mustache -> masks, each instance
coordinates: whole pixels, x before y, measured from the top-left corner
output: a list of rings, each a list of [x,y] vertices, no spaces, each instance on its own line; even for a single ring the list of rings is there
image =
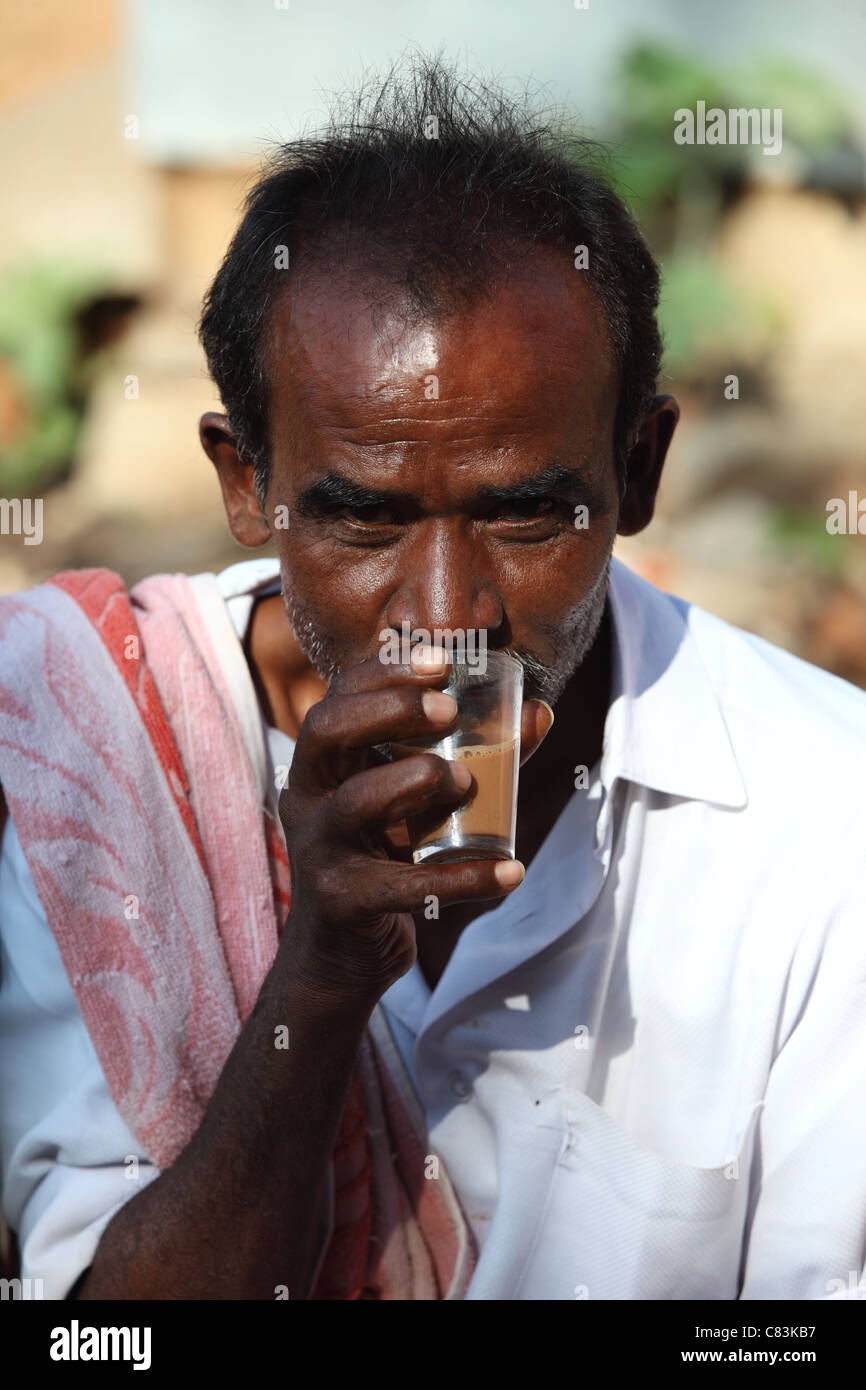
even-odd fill
[[[520,663],[523,669],[524,681],[524,699],[542,698],[552,705],[561,692],[562,686],[562,673],[558,668],[545,664],[534,651],[520,647],[509,647],[504,649],[507,653]]]
[[[509,647],[499,649],[518,661],[523,669],[523,681],[524,699],[542,698],[552,705],[561,692],[564,683],[561,669],[547,664],[534,652],[525,647]],[[302,634],[307,640],[301,643],[308,658],[322,677],[330,682],[344,669],[343,664],[327,655],[321,643],[307,631]]]

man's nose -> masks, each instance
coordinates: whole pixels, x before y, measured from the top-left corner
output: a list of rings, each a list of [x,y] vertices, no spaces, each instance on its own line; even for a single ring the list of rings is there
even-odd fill
[[[404,621],[413,630],[486,630],[491,638],[502,625],[506,614],[496,579],[487,560],[484,548],[464,528],[442,527],[423,539],[405,554],[405,568],[398,585],[390,597],[385,614],[386,625],[400,633]]]

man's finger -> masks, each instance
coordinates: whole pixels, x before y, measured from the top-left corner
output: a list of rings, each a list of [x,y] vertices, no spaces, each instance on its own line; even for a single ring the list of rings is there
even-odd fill
[[[472,783],[471,776],[463,763],[446,759],[429,752],[420,752],[417,756],[362,771],[345,780],[330,799],[327,813],[332,832],[342,841],[353,845],[364,835],[377,835],[411,816],[422,814],[434,807],[440,807],[443,820],[468,796]]]
[[[383,913],[422,912],[432,895],[440,908],[461,902],[500,899],[519,885],[526,873],[521,861],[472,860],[455,863],[418,865],[413,868],[397,863],[381,864],[365,908],[374,921]]]
[[[537,698],[524,702],[522,711],[521,724],[520,767],[524,764],[538,748],[553,726],[554,720],[554,712],[548,703]]]
[[[419,738],[432,741],[445,736],[456,720],[458,706],[452,697],[418,683],[415,687],[405,685],[337,696],[322,701],[308,711],[296,748],[292,765],[292,784],[315,794],[337,787],[362,766],[370,750],[380,744],[396,740]]]
[[[336,695],[355,694],[386,688],[395,685],[430,685],[438,688],[445,684],[450,674],[451,662],[444,648],[419,645],[412,649],[409,664],[382,661],[376,657],[367,659],[342,671],[331,680],[326,698]]]

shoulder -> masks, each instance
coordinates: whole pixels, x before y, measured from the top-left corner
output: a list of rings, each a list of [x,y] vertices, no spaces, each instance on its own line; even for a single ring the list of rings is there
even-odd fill
[[[698,760],[703,750],[691,724],[721,731],[725,758],[735,761],[747,797],[747,821],[762,820],[762,833],[784,833],[793,845],[811,836],[815,847],[847,842],[851,825],[861,820],[863,788],[866,783],[866,692],[767,641],[679,597],[661,591],[620,564],[612,572],[615,603],[622,617],[625,639],[639,649],[633,659],[632,681],[642,689],[655,686],[657,717],[676,721],[676,747],[684,747]]]
[[[748,795],[750,809],[779,837],[831,874],[834,863],[846,881],[854,863],[852,833],[862,821],[863,788],[866,784],[866,692],[761,638],[681,600],[671,599],[687,623],[714,691]]]
[[[697,644],[726,720],[731,720],[744,740],[760,738],[762,745],[778,746],[793,738],[809,739],[799,750],[801,754],[821,755],[842,754],[858,759],[866,758],[866,692],[842,679],[752,633],[736,627],[701,608],[668,596],[683,616]]]

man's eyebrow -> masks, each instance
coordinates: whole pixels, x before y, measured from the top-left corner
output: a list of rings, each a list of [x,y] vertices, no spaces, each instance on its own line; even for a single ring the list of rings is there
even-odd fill
[[[504,486],[488,486],[481,489],[479,496],[486,500],[499,501],[532,499],[577,487],[586,488],[586,477],[582,470],[575,468],[568,468],[558,463],[551,463],[538,474],[530,475]]]
[[[301,490],[295,507],[302,515],[342,508],[364,509],[397,504],[416,508],[417,500],[408,492],[397,489],[373,489],[337,473],[327,473]],[[576,488],[586,489],[586,477],[579,468],[568,468],[555,462],[548,465],[539,473],[526,476],[508,485],[488,485],[479,489],[478,498],[484,501],[506,501],[531,499]]]
[[[346,507],[360,508],[381,506],[385,504],[409,500],[408,495],[399,491],[370,489],[340,474],[328,473],[304,488],[298,496],[296,508],[303,513]]]

